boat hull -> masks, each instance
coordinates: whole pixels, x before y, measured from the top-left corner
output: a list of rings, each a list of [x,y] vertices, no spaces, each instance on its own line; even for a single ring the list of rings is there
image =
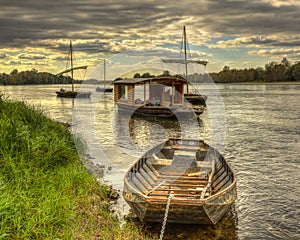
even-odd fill
[[[190,224],[216,224],[230,208],[237,196],[235,175],[223,157],[215,149],[200,141],[198,146],[184,146],[176,143],[179,141],[173,141],[173,145],[169,140],[164,145],[160,145],[151,150],[140,159],[129,169],[124,178],[124,186],[123,197],[129,205],[136,216],[143,222],[162,222],[164,218],[168,201],[170,202],[167,221],[171,223]],[[178,155],[178,151],[186,156]],[[195,152],[196,159],[192,156]],[[161,156],[166,157],[161,160]],[[197,141],[189,141],[192,142],[197,143]]]
[[[66,98],[89,98],[91,94],[90,92],[83,92],[67,91],[57,91],[57,93],[56,91],[57,97]]]
[[[96,92],[113,92],[113,88],[103,88],[97,87],[96,90]]]
[[[151,116],[165,118],[189,119],[191,119],[195,117],[195,113],[192,108],[185,108],[169,107],[171,108],[160,106],[136,106],[119,103],[117,104],[118,108],[118,111],[132,115],[147,116]]]
[[[235,182],[231,187],[226,194],[226,200],[223,195],[215,198],[204,201],[199,200],[191,202],[180,199],[172,199],[171,202],[168,214],[168,223],[193,224],[199,224],[204,225],[211,224],[215,224],[223,217],[235,200],[237,196],[236,185]],[[125,182],[124,190],[124,194],[123,196],[137,217],[143,222],[162,222],[165,214],[166,208],[166,200],[157,199],[156,201],[151,198],[147,198],[143,196],[136,192],[135,193],[130,191],[129,184]]]
[[[195,106],[202,106],[206,107],[206,102],[207,96],[198,94],[184,94],[184,98],[190,103]]]

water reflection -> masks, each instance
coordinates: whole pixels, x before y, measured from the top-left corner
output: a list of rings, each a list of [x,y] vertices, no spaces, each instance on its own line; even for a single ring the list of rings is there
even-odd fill
[[[168,224],[167,223],[163,240],[175,240],[173,239],[182,240],[197,240],[220,239],[229,240],[238,239],[238,222],[236,210],[234,205],[232,205],[230,210],[224,216],[216,225],[192,225],[172,224]],[[150,232],[156,235],[159,235],[161,230],[161,224],[148,224],[146,227]]]
[[[154,117],[138,117],[140,116],[122,114],[115,112],[112,122],[114,131],[114,140],[116,145],[123,149],[123,151],[131,155],[137,157],[143,154],[151,148],[170,137],[182,137],[184,136],[192,138],[199,138],[200,128],[202,124],[201,120],[194,119],[189,121],[180,121],[176,119],[162,119]]]

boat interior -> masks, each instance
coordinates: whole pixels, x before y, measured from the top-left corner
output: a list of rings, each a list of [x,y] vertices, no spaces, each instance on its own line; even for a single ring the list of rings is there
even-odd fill
[[[233,174],[224,159],[222,155],[202,141],[196,140],[186,140],[184,141],[175,139],[169,140],[164,144],[160,145],[139,160],[135,164],[128,173],[127,178],[129,184],[139,192],[149,198],[159,198],[166,199],[172,192],[176,198],[194,199],[204,199],[224,189],[233,182]]]

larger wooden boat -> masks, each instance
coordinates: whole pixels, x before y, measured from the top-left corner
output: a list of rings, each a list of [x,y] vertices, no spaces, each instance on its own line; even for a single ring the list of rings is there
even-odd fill
[[[71,90],[67,90],[63,88],[62,88],[58,91],[56,91],[57,97],[66,98],[89,98],[91,94],[91,92],[75,91],[74,86],[74,70],[83,69],[87,69],[87,66],[82,66],[74,67],[73,64],[73,51],[72,42],[70,41],[69,55],[70,57],[70,68],[63,71],[56,75],[59,76],[65,73],[71,73],[71,80],[72,88]]]
[[[203,113],[204,108],[198,106],[194,106],[184,100],[184,85],[188,84],[185,79],[173,77],[155,77],[153,78],[143,78],[123,79],[114,81],[114,100],[118,107],[119,111],[137,115],[151,116],[168,118],[189,119],[194,117]]]
[[[182,59],[162,59],[162,62],[167,63],[172,63],[183,64],[185,67],[185,78],[188,79],[188,64],[199,64],[205,66],[207,65],[207,61],[202,60],[198,60],[188,59],[188,48],[189,50],[188,44],[185,25],[183,28],[183,34],[181,47],[182,45],[184,54],[184,58]],[[185,99],[187,99],[191,104],[195,105],[204,106],[206,107],[206,103],[207,97],[206,95],[202,95],[197,92],[189,90],[189,84],[187,84],[186,87],[186,92],[184,95]]]
[[[124,179],[124,186],[123,197],[130,206],[133,211],[142,222],[163,222],[164,217],[167,210],[167,223],[200,224],[216,224],[229,209],[237,197],[236,184],[236,176],[224,158],[217,150],[200,140],[180,139],[170,138],[165,142],[160,144],[149,151],[136,162],[126,173]],[[168,200],[170,205],[167,208]]]

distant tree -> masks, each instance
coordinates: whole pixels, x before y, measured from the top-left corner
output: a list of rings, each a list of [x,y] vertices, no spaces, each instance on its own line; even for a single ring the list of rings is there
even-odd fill
[[[148,72],[146,72],[142,74],[141,78],[150,78],[153,76]]]
[[[224,73],[225,72],[230,70],[230,67],[228,66],[224,66],[223,69]]]
[[[289,60],[285,57],[284,57],[281,62],[282,65],[286,68],[290,67],[291,65],[290,61],[287,61]]]
[[[10,74],[11,75],[17,75],[18,74],[18,70],[17,69],[13,69]]]
[[[294,66],[292,73],[293,77],[293,78],[295,81],[299,81],[300,79],[300,62],[297,62]]]
[[[133,77],[134,78],[141,78],[141,77],[140,73],[135,73]]]
[[[164,70],[161,76],[171,76],[170,72],[168,70]]]

